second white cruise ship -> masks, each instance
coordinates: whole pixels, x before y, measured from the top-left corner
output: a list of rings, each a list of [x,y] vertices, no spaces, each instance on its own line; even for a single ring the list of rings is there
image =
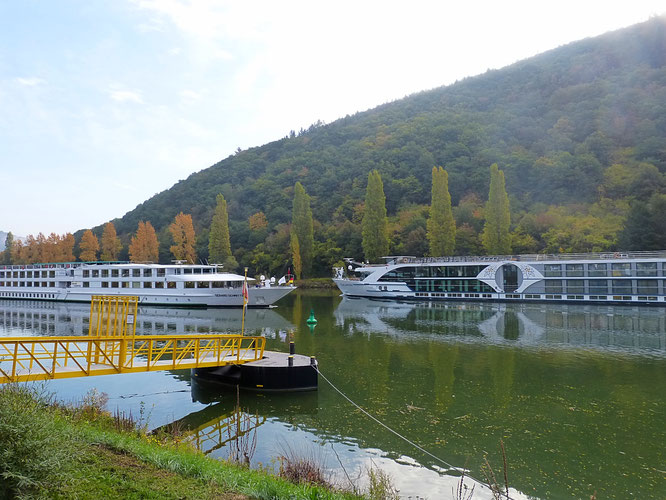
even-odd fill
[[[650,252],[545,255],[543,254],[504,256],[424,258],[406,257],[388,257],[385,265],[361,265],[351,269],[363,279],[343,278],[343,269],[337,268],[336,284],[344,295],[356,297],[426,300],[492,300],[559,301],[613,303],[636,303],[666,305],[666,252]]]

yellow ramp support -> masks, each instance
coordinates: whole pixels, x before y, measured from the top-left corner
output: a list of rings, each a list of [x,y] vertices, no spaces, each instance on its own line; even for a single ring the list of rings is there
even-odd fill
[[[246,363],[263,358],[266,338],[237,335],[172,335],[168,336],[141,336],[121,337],[115,336],[93,337],[14,337],[0,339],[0,383],[30,381],[150,371],[202,368]]]

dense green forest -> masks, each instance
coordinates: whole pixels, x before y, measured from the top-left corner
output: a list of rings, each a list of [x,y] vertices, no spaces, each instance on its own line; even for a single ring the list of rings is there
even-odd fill
[[[160,239],[160,261],[170,261],[168,226],[179,212],[193,215],[199,259],[208,258],[208,231],[220,192],[227,199],[232,252],[238,262],[256,271],[281,273],[290,262],[290,225],[295,182],[300,182],[311,197],[315,243],[313,275],[329,275],[331,265],[344,257],[362,258],[361,223],[368,173],[377,168],[383,180],[389,224],[391,254],[424,255],[428,250],[426,223],[430,204],[432,167],[445,167],[457,226],[455,254],[482,254],[481,236],[490,181],[489,166],[495,162],[504,173],[511,211],[512,249],[513,253],[666,249],[666,17],[656,17],[632,27],[567,45],[501,69],[417,94],[326,124],[319,123],[269,144],[239,152],[161,192],[113,222],[126,247],[140,220],[152,222]],[[263,224],[251,224],[250,218],[267,221]],[[102,225],[93,231],[101,236]]]

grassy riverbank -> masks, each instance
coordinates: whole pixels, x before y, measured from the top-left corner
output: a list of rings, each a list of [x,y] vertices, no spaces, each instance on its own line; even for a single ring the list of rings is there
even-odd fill
[[[141,498],[179,499],[190,498],[242,499],[249,498],[310,498],[315,499],[359,498],[354,495],[311,484],[295,484],[265,471],[252,470],[237,464],[210,458],[180,442],[177,437],[148,435],[131,420],[121,415],[110,415],[93,393],[77,406],[62,405],[40,391],[20,384],[0,387],[0,498]]]
[[[323,289],[338,290],[335,284],[331,278],[312,278],[306,279],[296,280],[294,284],[300,289]]]

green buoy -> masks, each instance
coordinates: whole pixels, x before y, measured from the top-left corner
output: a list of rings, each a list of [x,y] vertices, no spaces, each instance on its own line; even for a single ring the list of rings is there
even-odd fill
[[[314,311],[315,310],[311,309],[310,317],[306,320],[306,323],[309,325],[316,325],[318,322],[314,315]]]

